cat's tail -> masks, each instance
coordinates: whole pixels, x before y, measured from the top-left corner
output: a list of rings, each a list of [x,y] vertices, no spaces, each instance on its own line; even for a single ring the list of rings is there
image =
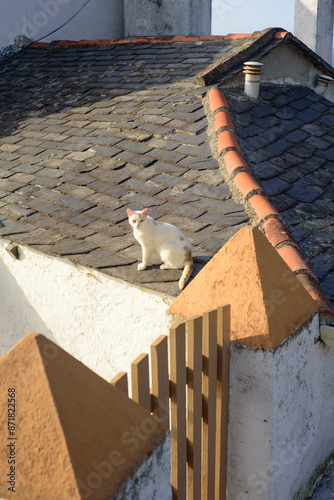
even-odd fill
[[[190,277],[191,274],[193,270],[193,260],[191,259],[192,260],[187,260],[185,261],[185,265],[180,279],[179,282],[179,288],[182,290]]]

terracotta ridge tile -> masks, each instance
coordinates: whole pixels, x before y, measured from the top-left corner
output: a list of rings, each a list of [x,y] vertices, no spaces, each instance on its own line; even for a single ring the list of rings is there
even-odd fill
[[[212,113],[218,109],[221,108],[225,108],[229,110],[230,110],[230,107],[223,93],[218,89],[214,88],[209,91],[209,101],[210,109]]]
[[[254,34],[246,33],[230,33],[225,36],[225,39],[236,39],[247,38],[251,38],[253,35]]]
[[[225,153],[225,154],[223,158],[224,164],[228,174],[232,176],[235,170],[239,168],[244,168],[250,171],[249,167],[243,158],[241,154],[237,151],[232,150]]]
[[[311,296],[316,302],[320,311],[334,316],[334,311],[331,307],[317,282],[318,278],[303,256],[299,246],[292,236],[287,228],[281,215],[269,201],[266,197],[263,189],[254,178],[249,167],[240,152],[240,147],[234,132],[227,130],[221,131],[220,123],[226,123],[227,111],[218,112],[214,117],[214,112],[221,107],[223,102],[225,108],[230,109],[223,92],[217,88],[213,88],[208,93],[209,107],[214,120],[215,134],[217,138],[218,158],[225,168],[231,180],[241,193],[244,199],[256,214],[257,218],[256,225],[262,229],[267,239],[280,255],[292,271],[298,276],[307,276],[314,281],[313,285],[308,284]],[[306,278],[300,278],[302,282]]]
[[[287,35],[291,35],[291,33],[287,31],[280,31],[276,33],[275,32],[274,38],[277,39],[284,39]]]

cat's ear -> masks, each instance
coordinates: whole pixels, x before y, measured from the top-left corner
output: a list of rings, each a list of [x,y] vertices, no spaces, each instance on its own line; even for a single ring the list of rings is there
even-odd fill
[[[146,216],[148,215],[148,208],[146,208],[140,213]]]
[[[133,215],[134,212],[130,209],[127,209],[127,214],[129,218],[131,215]]]

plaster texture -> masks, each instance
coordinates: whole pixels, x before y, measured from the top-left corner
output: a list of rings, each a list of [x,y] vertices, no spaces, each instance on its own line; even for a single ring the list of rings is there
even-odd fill
[[[198,36],[211,34],[211,1],[193,0],[135,0],[124,0],[124,8],[125,36],[166,36],[179,35],[186,36],[193,35]]]
[[[334,449],[334,434],[331,423],[334,409],[334,350],[319,342],[319,319],[317,314],[275,350],[262,351],[232,343],[231,350],[228,480],[228,498],[236,500],[253,500],[261,498],[269,500],[285,500],[289,498],[308,498],[317,480]]]
[[[0,326],[0,357],[4,354],[27,333],[34,331],[41,333],[58,344],[101,376],[109,380],[120,371],[130,369],[130,363],[140,354],[147,351],[151,343],[161,334],[167,334],[171,319],[167,318],[166,311],[173,298],[157,292],[149,292],[145,289],[133,286],[88,268],[73,265],[68,260],[48,256],[26,247],[20,247],[20,260],[13,259],[5,249],[10,241],[0,240],[0,273],[2,284],[0,288],[0,299],[4,312]]]
[[[82,0],[32,0],[25,2],[18,0],[13,0],[9,3],[3,3],[0,20],[0,51],[16,43],[17,38],[24,36],[31,40],[36,40],[42,37],[44,42],[63,39],[75,40],[88,39],[101,39],[122,38],[124,33],[123,0],[96,0],[87,4],[68,24],[49,36],[45,36],[65,23],[86,3]]]
[[[294,34],[298,38],[330,64],[332,64],[333,27],[334,13],[334,3],[330,0],[296,0],[295,7]]]
[[[169,431],[161,439],[149,455],[147,455],[142,463],[136,470],[134,474],[129,478],[112,498],[114,500],[134,499],[139,500],[172,500],[171,475],[171,437]]]
[[[317,82],[318,76],[322,73],[314,65],[293,47],[285,43],[281,43],[275,48],[257,61],[263,63],[263,72],[261,76],[261,84],[294,85],[298,85],[305,86],[317,91]],[[244,85],[245,77],[244,72],[240,72],[227,81],[227,86],[234,87],[239,87]],[[334,84],[330,83],[322,96],[334,102]]]
[[[156,448],[169,430],[164,424],[124,394],[41,334],[28,334],[0,360],[0,377],[3,389],[0,401],[0,436],[9,436],[8,419],[7,388],[13,388],[8,394],[15,394],[15,425],[11,435],[14,465],[15,497],[25,500],[55,498],[104,500],[113,496],[142,463],[141,474],[148,474],[147,480],[137,484],[137,493],[145,486],[147,491],[155,491],[154,482],[166,485],[170,476],[167,464],[170,460],[169,439]],[[8,459],[9,451],[7,446],[0,446],[0,471],[9,471]],[[5,482],[0,482],[0,494],[9,499],[12,495]],[[55,354],[51,359],[48,355],[51,351]],[[162,467],[160,475],[158,465]]]

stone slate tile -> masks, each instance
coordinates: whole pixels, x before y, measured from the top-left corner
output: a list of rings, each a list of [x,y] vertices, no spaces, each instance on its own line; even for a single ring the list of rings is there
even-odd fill
[[[40,227],[47,229],[51,227],[55,227],[59,222],[60,221],[56,219],[31,210],[31,214],[27,214],[27,222],[35,226]]]
[[[259,178],[262,179],[269,179],[274,177],[284,172],[284,166],[276,165],[272,162],[268,162],[266,161],[253,166],[254,171]]]
[[[115,210],[110,210],[109,208],[101,206],[97,206],[85,211],[82,215],[91,219],[101,219],[108,222],[109,223],[116,223],[122,220],[124,220],[125,216],[123,216],[118,212]]]
[[[290,190],[287,191],[287,195],[291,196],[299,201],[308,203],[312,203],[319,198],[320,194],[318,190],[311,184],[305,179],[301,179],[296,181]]]
[[[176,152],[186,155],[188,155],[200,157],[206,159],[211,159],[212,155],[212,151],[210,146],[208,143],[204,143],[200,146],[196,145],[186,145],[182,144],[182,145],[177,147]]]
[[[174,215],[178,215],[182,214],[184,217],[188,217],[191,219],[196,219],[200,217],[205,211],[199,206],[195,208],[189,204],[184,204],[180,205],[172,202],[167,202],[156,209],[163,214]]]
[[[118,154],[114,159],[134,164],[145,167],[153,163],[154,159],[152,156],[136,154],[137,153],[133,153],[126,151],[122,151],[122,152]]]
[[[155,164],[152,165],[148,167],[139,167],[139,166],[128,163],[127,162],[126,167],[125,167],[129,174],[129,178],[134,177],[143,180],[148,180],[152,178],[158,174]]]
[[[298,116],[297,114],[298,119],[306,123],[311,123],[318,119],[322,117],[322,114],[319,112],[311,108],[307,108],[300,112],[298,112]]]
[[[170,223],[174,225],[180,229],[188,238],[188,233],[197,232],[209,224],[196,220],[191,220],[187,218],[178,216],[173,214],[169,215],[165,215],[160,218],[158,222],[165,222]]]
[[[213,159],[205,159],[199,158],[192,156],[188,155],[177,164],[183,167],[187,167],[193,169],[203,170],[212,169],[217,169],[219,165],[217,160]]]
[[[297,144],[302,141],[306,139],[308,136],[308,134],[302,130],[295,130],[285,135],[285,140],[286,140],[293,143],[293,144]]]
[[[314,153],[317,155],[328,160],[331,160],[331,162],[334,158],[334,146],[331,146],[331,147],[325,150],[318,150]],[[0,187],[1,189],[1,184]]]
[[[124,250],[129,247],[133,245],[133,243],[122,236],[114,236],[112,237],[108,235],[102,233],[98,233],[93,235],[88,236],[84,241],[89,244],[95,245],[95,248],[101,248],[108,251],[114,252],[118,252]]]
[[[208,137],[207,133],[206,131],[201,133],[202,134],[194,135],[189,135],[189,134],[172,131],[171,132],[173,133],[168,133],[165,137],[169,139],[175,141],[184,145],[200,145],[207,141]]]
[[[312,103],[307,97],[303,97],[300,99],[292,101],[290,105],[294,108],[298,110],[303,110],[310,107],[312,104]]]
[[[92,182],[92,178],[90,178],[88,183],[87,181],[87,186],[91,189],[95,190],[96,192],[104,194],[108,196],[111,196],[115,198],[119,198],[128,192],[123,188],[119,186],[115,186],[107,182],[100,180],[96,180]]]
[[[334,274],[332,271],[328,276],[321,280],[321,285],[325,291],[327,295],[330,299],[332,302],[334,299]]]
[[[55,242],[53,246],[53,252],[61,256],[65,256],[81,254],[88,254],[93,251],[97,249],[97,245],[87,241],[87,238],[85,241],[72,238],[65,238],[57,242]]]
[[[159,184],[163,185],[163,186],[172,188],[181,184],[182,184],[183,188],[183,190],[193,185],[193,182],[190,182],[182,177],[175,177],[170,175],[164,174],[159,174],[154,177],[153,182]]]
[[[317,149],[317,146],[310,144],[309,142],[303,141],[302,143],[298,145],[299,146],[295,145],[294,146],[290,148],[289,152],[290,152],[296,156],[298,156],[301,158],[310,158]]]
[[[279,178],[273,178],[269,180],[262,180],[261,184],[265,191],[267,195],[275,195],[280,194],[287,191],[291,188],[291,185],[287,182],[286,181]]]
[[[156,196],[150,196],[139,193],[131,192],[127,192],[121,199],[122,203],[132,210],[140,210],[147,207],[150,208],[159,206],[164,203],[164,199],[171,199],[170,198],[170,194],[163,199],[160,199]]]
[[[17,221],[13,219],[6,218],[1,220],[0,231],[0,235],[2,236],[6,236],[13,235],[21,233],[26,233],[34,229],[34,226],[27,224],[26,223],[21,221]]]
[[[59,235],[63,237],[68,237],[78,239],[82,239],[87,237],[95,233],[95,230],[89,228],[90,225],[84,227],[75,225],[68,222],[61,222],[57,221],[57,223],[52,226],[52,230]]]
[[[147,156],[153,159],[154,160],[158,160],[163,162],[172,163],[179,163],[180,161],[181,160],[185,158],[185,155],[183,154],[178,153],[174,151],[166,151],[162,149],[156,148],[153,149],[147,153]]]
[[[165,186],[160,185],[149,179],[147,182],[137,179],[133,178],[126,181],[122,184],[122,188],[124,188],[127,190],[138,192],[147,195],[152,196],[156,195],[165,189]]]
[[[127,180],[131,177],[129,172],[124,166],[118,169],[110,170],[103,168],[98,167],[91,172],[90,175],[93,179],[97,179],[101,180],[115,184],[119,184]]]
[[[99,193],[95,193],[90,195],[86,198],[88,202],[104,207],[106,207],[112,210],[116,210],[114,209],[119,208],[123,205],[123,203],[116,199],[110,196],[104,195]]]

